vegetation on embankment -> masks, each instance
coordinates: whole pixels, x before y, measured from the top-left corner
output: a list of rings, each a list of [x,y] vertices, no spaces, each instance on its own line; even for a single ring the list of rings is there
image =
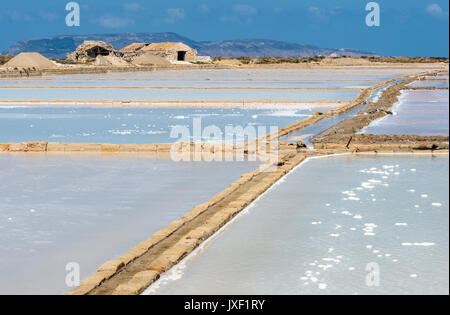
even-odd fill
[[[15,56],[9,55],[0,55],[0,65],[3,65],[4,64],[13,58]]]
[[[393,64],[413,64],[422,63],[420,64],[428,63],[432,64],[441,63],[449,64],[449,59],[444,57],[395,57],[373,56],[350,57],[350,56],[333,57],[331,56],[327,57],[323,56],[299,57],[247,57],[244,56],[236,58],[231,58],[215,57],[213,60],[214,63],[232,63],[244,65],[252,65],[301,64],[330,65],[330,64],[337,65],[341,64],[350,65],[369,65],[374,63]]]

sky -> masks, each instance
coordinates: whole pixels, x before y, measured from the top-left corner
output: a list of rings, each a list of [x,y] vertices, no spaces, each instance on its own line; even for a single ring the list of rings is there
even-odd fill
[[[370,0],[172,0],[76,0],[80,7],[80,26],[66,26],[66,16],[69,12],[65,10],[68,0],[16,0],[3,2],[0,11],[0,25],[2,32],[0,43],[0,52],[20,39],[44,38],[56,35],[138,32],[174,32],[197,41],[208,41],[249,38],[272,39],[298,43],[315,45],[324,48],[352,48],[390,56],[436,56],[449,57],[449,7],[448,0],[376,0],[380,8],[380,26],[366,26],[366,6]]]

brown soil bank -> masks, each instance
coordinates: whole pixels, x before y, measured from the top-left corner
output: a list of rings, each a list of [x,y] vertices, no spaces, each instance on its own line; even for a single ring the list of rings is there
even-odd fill
[[[349,150],[353,152],[373,151],[376,152],[386,151],[393,152],[405,152],[425,150],[438,151],[447,151],[449,148],[449,137],[439,136],[426,136],[428,137],[411,135],[367,135],[363,134],[349,135],[343,135],[337,134],[333,136],[327,137],[326,142],[316,142],[314,145],[315,149],[340,150]]]

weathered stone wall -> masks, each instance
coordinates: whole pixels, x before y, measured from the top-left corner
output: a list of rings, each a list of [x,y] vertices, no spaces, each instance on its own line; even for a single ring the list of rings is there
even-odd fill
[[[178,58],[177,51],[175,50],[167,50],[163,51],[145,51],[146,53],[150,53],[160,57],[164,58],[173,63],[177,61],[177,56]],[[193,62],[197,60],[197,52],[195,49],[191,49],[186,51],[185,61],[188,62]]]

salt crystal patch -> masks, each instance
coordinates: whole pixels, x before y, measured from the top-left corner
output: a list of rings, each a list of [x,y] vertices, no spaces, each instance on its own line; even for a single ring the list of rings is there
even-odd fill
[[[327,288],[327,284],[322,283],[321,282],[318,286],[319,289],[323,290]]]
[[[430,242],[420,242],[422,243],[418,242],[412,243],[408,242],[404,242],[403,244],[402,242],[402,246],[421,246],[425,247],[434,246],[435,244],[436,243]]]
[[[364,182],[360,185],[363,187],[367,189],[372,189],[376,187],[370,184],[372,183],[367,182]]]

